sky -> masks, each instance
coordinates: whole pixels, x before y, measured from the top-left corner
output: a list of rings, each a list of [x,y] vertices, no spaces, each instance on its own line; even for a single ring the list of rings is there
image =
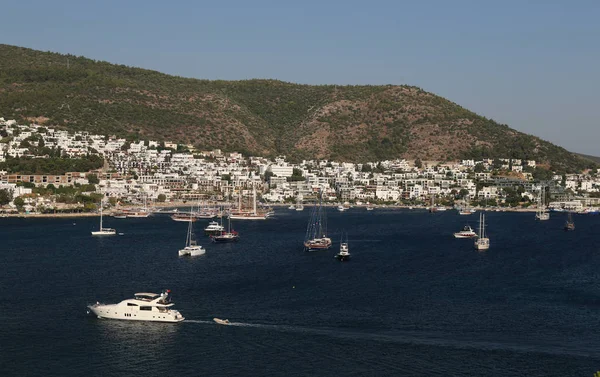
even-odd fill
[[[331,1],[325,0],[281,1],[204,1],[198,0],[166,1],[108,0],[95,2],[73,1],[20,0],[2,4],[0,15],[0,43],[84,56],[89,58],[151,69],[187,77],[230,80],[264,78],[309,84],[405,84],[417,86],[446,98],[470,110],[521,131],[532,134],[576,152],[600,156],[600,1],[574,0],[436,1],[432,0],[410,1]]]

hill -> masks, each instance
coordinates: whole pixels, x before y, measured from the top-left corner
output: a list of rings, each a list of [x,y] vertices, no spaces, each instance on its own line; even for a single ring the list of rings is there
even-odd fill
[[[600,163],[600,157],[594,156],[578,153],[575,154],[585,159],[590,160],[596,163]]]
[[[498,157],[533,159],[559,170],[579,170],[591,162],[536,137],[524,134],[467,110],[441,97],[412,86],[365,86],[301,85],[272,80],[214,81],[184,78],[85,58],[0,44],[0,116],[70,129],[125,136],[132,139],[145,138],[191,143],[202,149],[218,148],[268,156],[284,154],[293,159],[314,158],[361,162],[395,158],[402,158],[445,161],[463,158]]]

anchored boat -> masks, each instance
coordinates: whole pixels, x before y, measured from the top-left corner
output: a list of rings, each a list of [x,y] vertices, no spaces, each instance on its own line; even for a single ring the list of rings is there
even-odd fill
[[[304,251],[314,251],[327,250],[331,247],[332,243],[331,239],[327,237],[327,227],[326,223],[325,210],[322,205],[322,196],[319,192],[319,199],[313,208],[308,224],[304,244]]]
[[[151,293],[136,293],[132,299],[127,299],[115,304],[102,304],[98,302],[92,305],[88,305],[88,313],[92,313],[99,318],[116,319],[120,320],[139,321],[172,322],[180,322],[185,319],[178,311],[170,308],[175,304],[170,301],[170,290],[164,290],[161,294]]]
[[[200,245],[198,245],[196,240],[194,236],[193,227],[194,223],[190,221],[188,227],[186,239],[186,245],[184,248],[179,250],[179,256],[197,256],[205,254],[205,249]]]

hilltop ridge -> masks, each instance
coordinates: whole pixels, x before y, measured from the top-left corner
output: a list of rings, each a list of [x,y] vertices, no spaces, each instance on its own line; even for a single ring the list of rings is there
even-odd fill
[[[539,138],[522,133],[472,112],[446,99],[413,86],[401,85],[367,86],[301,85],[274,80],[214,81],[177,77],[149,70],[108,63],[85,58],[0,44],[0,116],[73,130],[79,130],[137,138],[164,140],[193,144],[202,149],[220,148],[224,150],[269,156],[284,154],[293,159],[312,158],[359,162],[399,158],[446,161],[467,158],[514,158],[535,160],[544,166],[557,170],[580,170],[594,163]]]

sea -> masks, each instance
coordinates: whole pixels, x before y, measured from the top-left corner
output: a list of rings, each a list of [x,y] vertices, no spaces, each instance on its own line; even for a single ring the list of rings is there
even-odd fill
[[[199,221],[193,226],[207,254],[197,257],[178,257],[178,250],[184,246],[188,224],[171,220],[167,215],[156,214],[148,218],[124,219],[105,218],[105,226],[116,228],[120,235],[103,238],[89,235],[98,227],[99,218],[0,218],[0,376],[394,376],[593,376],[600,368],[600,215],[574,215],[576,231],[564,232],[565,214],[552,213],[550,221],[536,222],[533,213],[487,212],[486,223],[491,245],[489,251],[477,252],[470,239],[454,239],[452,234],[468,223],[476,229],[479,215],[460,216],[455,210],[430,214],[423,210],[353,208],[343,213],[328,208],[328,232],[334,243],[331,251],[304,252],[302,246],[309,214],[277,207],[274,217],[265,221],[236,221],[231,226],[242,235],[237,244],[212,244],[202,231],[208,221]],[[178,324],[131,322],[96,318],[86,312],[86,305],[97,302],[116,303],[138,292],[159,292],[169,288],[175,305],[187,320]],[[342,232],[347,233],[352,259],[346,263],[335,260]],[[231,326],[216,325],[214,318],[230,319]]]

